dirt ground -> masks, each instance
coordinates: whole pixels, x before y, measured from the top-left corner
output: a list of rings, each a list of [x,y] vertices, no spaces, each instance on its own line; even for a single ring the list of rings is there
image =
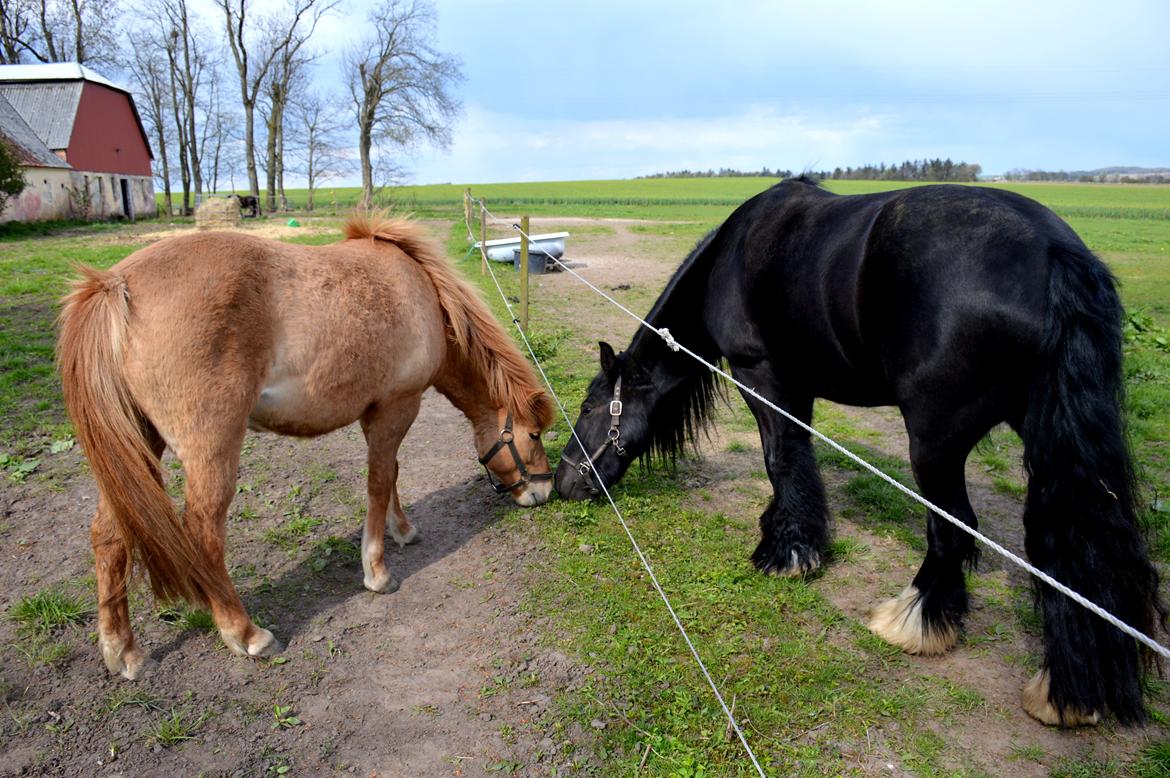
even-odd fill
[[[583,662],[548,648],[549,620],[522,607],[543,553],[533,529],[505,529],[496,519],[506,500],[491,493],[476,464],[468,423],[441,397],[431,391],[401,450],[400,490],[408,513],[423,535],[420,543],[387,553],[400,590],[385,596],[365,591],[356,554],[365,502],[365,446],[355,426],[309,441],[249,433],[229,522],[229,567],[251,613],[288,647],[277,661],[249,661],[229,655],[213,631],[177,624],[142,593],[131,601],[135,632],[159,666],[138,683],[109,677],[96,649],[93,617],[55,637],[68,655],[53,666],[35,665],[31,642],[10,619],[0,623],[0,775],[62,775],[77,776],[346,774],[392,776],[561,775],[587,769],[593,756],[591,732],[562,728],[554,714],[556,696],[575,688],[593,671]],[[1037,745],[1053,756],[1126,755],[1166,733],[1155,728],[1065,733],[1041,727],[1025,717],[1016,700],[1028,674],[1021,659],[1036,647],[1019,636],[960,647],[943,658],[915,660],[915,670],[977,687],[989,704],[941,734],[974,764],[993,774],[1046,775],[1039,763],[1007,758],[1020,745]],[[77,448],[50,458],[26,483],[0,482],[0,613],[22,598],[55,584],[84,593],[93,579],[87,531],[97,492]],[[569,256],[596,283],[636,299],[660,287],[689,245],[632,231],[629,220],[533,219],[532,230],[574,229]],[[833,566],[818,585],[849,618],[864,620],[868,608],[899,591],[913,575],[918,555],[845,519],[837,518],[836,533],[858,539],[870,550]],[[728,514],[754,524],[767,493],[739,488],[761,464],[756,436],[730,432],[750,450],[731,454],[717,438],[700,465],[688,468]],[[575,301],[574,328],[588,338],[624,344],[633,326],[606,306],[582,296],[564,273],[537,277],[537,294],[553,306]],[[1017,552],[1022,546],[1018,502],[992,490],[986,475],[971,467],[972,497],[987,532]],[[897,456],[906,446],[898,417],[885,411],[850,411],[856,425],[879,431],[878,449]],[[982,576],[999,585],[1021,584],[1023,576],[985,554]],[[899,774],[875,750],[860,763],[867,774]],[[967,634],[983,635],[991,624],[977,597]],[[185,738],[164,745],[159,727],[169,719]],[[839,515],[839,478],[829,477],[826,485]],[[169,462],[173,489],[181,492],[181,472]]]

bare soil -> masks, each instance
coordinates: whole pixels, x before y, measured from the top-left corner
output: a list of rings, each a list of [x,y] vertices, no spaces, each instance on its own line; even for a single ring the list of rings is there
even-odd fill
[[[251,613],[288,646],[277,662],[253,662],[229,655],[214,632],[174,626],[142,592],[131,600],[136,633],[159,665],[139,683],[109,677],[94,644],[94,619],[51,635],[66,657],[50,665],[29,656],[36,643],[7,618],[0,622],[0,775],[206,775],[343,774],[402,776],[552,775],[570,773],[592,762],[592,733],[561,728],[555,701],[590,675],[588,664],[549,647],[549,619],[524,607],[543,551],[534,530],[497,521],[506,500],[492,494],[477,468],[467,422],[444,399],[430,392],[402,448],[400,488],[408,513],[423,533],[421,543],[387,553],[400,590],[385,596],[364,591],[356,552],[365,504],[365,446],[353,427],[310,441],[249,434],[228,525],[229,567]],[[956,768],[975,767],[994,775],[1042,775],[1062,756],[1126,756],[1167,733],[1161,728],[1059,732],[1030,721],[1017,702],[1038,638],[1013,624],[1002,630],[1003,611],[986,608],[980,594],[1023,582],[1022,575],[986,554],[965,639],[947,657],[911,660],[906,679],[924,674],[978,689],[983,700],[956,720],[937,724]],[[92,572],[87,530],[97,494],[78,449],[52,456],[24,483],[0,480],[0,612],[32,593],[57,585],[91,596]],[[573,230],[566,260],[641,314],[690,245],[634,231],[632,220],[533,219],[532,231]],[[839,517],[835,532],[857,548],[816,579],[823,593],[850,618],[863,621],[870,607],[898,592],[913,576],[919,556],[898,542]],[[769,494],[755,434],[723,431],[681,475],[731,519],[753,525]],[[601,338],[623,346],[636,325],[562,272],[535,278],[535,307],[573,327],[580,349]],[[987,532],[1015,550],[1022,548],[1018,501],[994,491],[985,474],[971,467],[972,500]],[[849,410],[854,424],[878,431],[878,449],[904,457],[905,440],[896,412]],[[855,761],[866,774],[903,774],[886,732],[876,726]],[[827,472],[826,485],[838,518],[846,474]],[[187,739],[163,743],[159,722],[177,718]],[[1043,750],[1041,762],[1019,757],[1033,746]],[[181,493],[181,471],[170,466],[175,494]],[[732,439],[748,450],[726,451]],[[162,237],[138,232],[135,242]]]

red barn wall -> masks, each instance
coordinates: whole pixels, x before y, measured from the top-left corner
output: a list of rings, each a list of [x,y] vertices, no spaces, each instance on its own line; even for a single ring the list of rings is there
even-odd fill
[[[151,157],[127,95],[99,84],[84,82],[67,154],[67,162],[76,170],[146,176],[151,176]]]

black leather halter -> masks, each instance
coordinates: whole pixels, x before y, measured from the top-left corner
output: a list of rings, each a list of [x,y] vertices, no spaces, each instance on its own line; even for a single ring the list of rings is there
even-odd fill
[[[619,375],[615,383],[613,398],[609,406],[611,421],[606,439],[601,443],[591,455],[587,455],[579,462],[575,462],[563,454],[561,459],[566,462],[578,472],[585,481],[590,493],[595,496],[601,492],[593,479],[592,474],[596,462],[610,445],[614,446],[615,453],[620,457],[624,457],[627,453],[620,441],[620,420],[623,408],[621,397],[621,376]]]
[[[552,480],[553,472],[531,474],[527,469],[514,443],[513,424],[513,414],[509,412],[506,419],[506,423],[493,447],[485,454],[479,458],[479,463],[485,467],[489,483],[497,494],[507,493],[519,487],[524,486],[534,481]],[[520,474],[520,479],[510,485],[504,485],[502,481],[497,481],[487,465],[504,446],[510,450],[516,467]]]

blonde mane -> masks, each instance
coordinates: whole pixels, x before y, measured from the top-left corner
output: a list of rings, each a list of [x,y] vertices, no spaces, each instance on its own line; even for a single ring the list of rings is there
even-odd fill
[[[543,428],[551,423],[554,409],[550,400],[537,381],[532,368],[474,289],[462,278],[418,224],[409,220],[376,214],[350,216],[343,229],[346,238],[376,240],[394,244],[423,268],[434,286],[446,320],[450,340],[469,362],[471,368],[485,376],[490,400],[499,407],[506,407],[520,418]]]

